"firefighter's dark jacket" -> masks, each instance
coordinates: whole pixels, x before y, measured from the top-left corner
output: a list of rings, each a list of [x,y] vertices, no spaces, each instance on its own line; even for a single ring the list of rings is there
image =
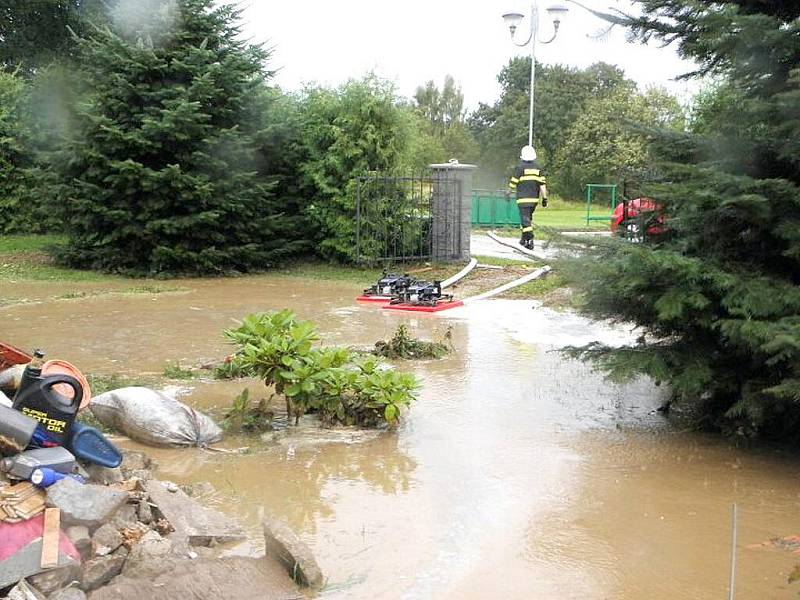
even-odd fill
[[[518,205],[523,204],[537,204],[539,201],[539,194],[540,186],[546,184],[546,179],[540,168],[538,161],[521,161],[515,170],[513,175],[510,180],[509,185],[510,189],[516,191],[516,201]]]

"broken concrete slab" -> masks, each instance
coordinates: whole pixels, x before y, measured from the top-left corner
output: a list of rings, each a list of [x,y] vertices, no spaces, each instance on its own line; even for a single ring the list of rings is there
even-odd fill
[[[129,496],[127,492],[111,489],[104,486],[85,484],[81,484],[71,478],[65,478],[51,486],[47,490],[47,505],[61,509],[61,520],[64,525],[84,525],[91,531],[110,520],[116,511],[127,502]]]
[[[29,582],[43,593],[48,595],[68,585],[79,578],[80,574],[80,563],[70,559],[54,568],[32,575],[28,578]]]
[[[79,552],[82,559],[87,559],[91,557],[92,547],[90,534],[88,528],[82,525],[75,525],[67,528],[65,532],[67,536]]]
[[[125,577],[150,579],[172,567],[176,561],[176,557],[172,556],[173,544],[171,540],[164,538],[154,531],[148,531],[131,549],[124,567],[124,573]]]
[[[45,596],[41,592],[24,580],[22,580],[9,592],[5,598],[8,600],[46,600]]]
[[[128,472],[136,470],[150,470],[156,467],[156,463],[148,456],[142,452],[130,450],[122,450],[123,461],[120,467],[126,476]]]
[[[272,557],[282,564],[292,578],[303,586],[314,588],[319,588],[323,583],[323,575],[310,548],[284,523],[273,517],[267,517],[262,523],[266,547],[266,553],[268,557]]]
[[[152,508],[147,500],[143,500],[139,502],[137,510],[137,516],[139,521],[145,524],[150,524],[153,520]]]
[[[51,595],[48,600],[86,600],[86,593],[77,587],[69,587],[58,591]]]
[[[110,581],[120,573],[126,560],[127,553],[117,553],[109,555],[97,557],[89,561],[82,566],[81,573],[81,588],[86,591],[90,591],[98,588],[104,585]]]
[[[265,558],[230,557],[218,559],[184,559],[159,576],[145,579],[129,577],[123,573],[108,585],[89,594],[89,600],[139,600],[143,598],[158,598],[164,600],[180,600],[188,598],[195,600],[217,600],[221,598],[235,598],[239,600],[298,600],[305,597],[276,562]]]
[[[135,525],[137,522],[137,515],[136,506],[131,504],[125,504],[120,507],[114,515],[109,523],[119,530]]]
[[[246,535],[240,525],[230,518],[217,511],[205,507],[179,489],[173,492],[168,491],[167,487],[159,481],[151,480],[146,483],[146,488],[152,503],[156,505],[159,512],[167,519],[174,529],[176,538],[185,538],[191,546],[208,546],[214,541],[220,543],[236,542],[246,540]]]
[[[119,467],[113,468],[109,468],[94,464],[89,464],[85,466],[85,470],[89,478],[89,482],[105,485],[123,482],[125,478],[123,475],[122,471]]]
[[[123,538],[119,531],[111,523],[107,523],[98,528],[92,537],[92,545],[93,555],[98,556],[104,556],[113,552],[122,545]]]

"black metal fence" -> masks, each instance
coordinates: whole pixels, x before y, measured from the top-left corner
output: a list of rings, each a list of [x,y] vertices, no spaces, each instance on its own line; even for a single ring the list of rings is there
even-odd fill
[[[450,247],[460,249],[459,207],[460,191],[460,182],[445,175],[426,173],[418,176],[397,176],[376,174],[357,178],[356,215],[356,259],[362,263],[395,262],[418,260],[451,258],[448,253]]]

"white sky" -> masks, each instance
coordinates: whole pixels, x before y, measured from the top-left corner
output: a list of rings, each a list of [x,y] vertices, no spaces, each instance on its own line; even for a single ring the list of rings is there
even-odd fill
[[[279,70],[275,80],[283,89],[294,90],[310,82],[335,85],[373,70],[379,75],[395,82],[401,95],[411,98],[417,86],[431,79],[441,85],[446,74],[451,74],[464,91],[466,108],[473,109],[481,102],[492,103],[500,96],[496,76],[513,54],[529,54],[531,48],[520,49],[513,46],[501,15],[511,10],[530,15],[530,3],[516,0],[409,0],[390,2],[379,0],[280,0],[243,0],[244,34],[255,42],[263,42],[275,48],[271,67]],[[546,64],[562,63],[583,68],[599,60],[618,65],[642,87],[652,84],[662,85],[686,101],[697,88],[697,84],[671,81],[676,76],[691,69],[691,64],[681,60],[672,47],[646,46],[626,43],[623,29],[615,28],[607,42],[589,40],[586,34],[598,31],[604,23],[575,5],[570,6],[556,41],[548,45],[537,44],[537,60]],[[598,10],[613,6],[622,9],[630,8],[629,0],[583,0],[585,5]],[[548,39],[553,29],[544,9],[551,1],[543,0],[540,5],[540,38]],[[517,35],[528,34],[527,17]]]

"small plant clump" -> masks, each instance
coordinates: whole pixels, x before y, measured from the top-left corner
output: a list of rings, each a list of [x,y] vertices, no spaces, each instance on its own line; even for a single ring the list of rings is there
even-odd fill
[[[284,311],[253,314],[246,316],[240,327],[224,331],[224,336],[238,348],[231,362],[246,375],[257,377],[285,398],[288,415],[298,421],[303,414],[313,412],[318,414],[324,425],[338,424],[368,426],[377,426],[384,423],[395,424],[401,416],[401,411],[413,402],[418,384],[413,374],[399,372],[386,368],[374,357],[358,357],[348,349],[335,347],[318,348],[313,345],[319,339],[314,323],[298,320],[293,311]]]
[[[219,380],[226,380],[239,379],[247,376],[240,365],[235,361],[234,361],[232,356],[226,358],[223,362],[217,364],[212,367],[212,378]]]
[[[231,431],[259,432],[271,429],[274,412],[269,409],[267,400],[263,398],[256,402],[251,401],[248,389],[244,389],[234,400],[230,410],[225,414],[222,424],[225,429]]]
[[[194,379],[200,376],[198,372],[191,368],[185,368],[178,362],[170,363],[165,366],[163,370],[163,376],[169,379],[184,380]]]
[[[413,338],[410,334],[408,328],[405,324],[400,324],[389,340],[379,340],[375,345],[375,353],[379,356],[392,359],[406,359],[441,358],[448,354],[451,348],[448,344],[437,341],[429,341]],[[449,328],[443,336],[449,341],[451,334]]]

